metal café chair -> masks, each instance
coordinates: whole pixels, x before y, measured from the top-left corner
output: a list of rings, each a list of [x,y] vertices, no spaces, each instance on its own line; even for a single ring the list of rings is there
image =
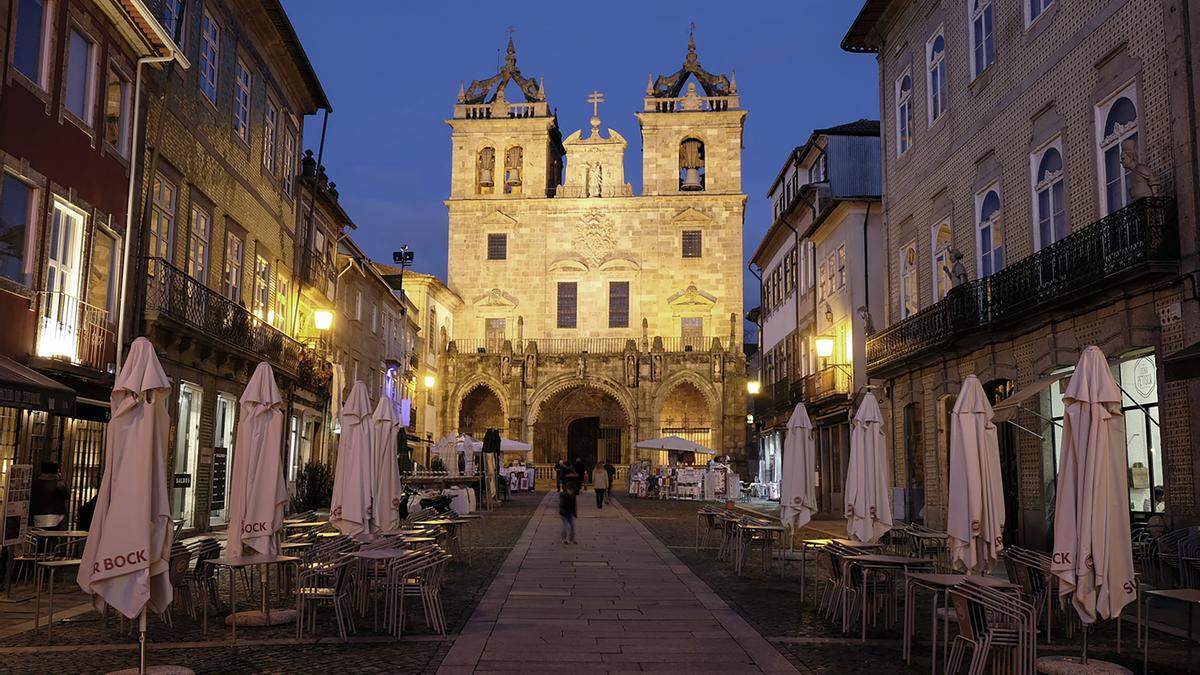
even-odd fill
[[[334,609],[340,637],[344,640],[347,638],[347,627],[351,633],[355,631],[352,607],[354,572],[357,566],[352,558],[342,557],[326,569],[316,570],[301,570],[298,575],[296,588],[297,610],[297,639],[302,638],[306,618],[309,623],[309,633],[316,633],[317,606],[321,603],[330,603]]]
[[[998,648],[1004,651],[997,655],[1003,663],[996,671],[1007,670],[1020,674],[1034,673],[1036,668],[1036,641],[1034,624],[1036,613],[1032,606],[1009,593],[971,582],[969,578],[963,583],[949,590],[951,602],[955,607],[959,631],[952,644],[945,672],[958,673],[968,648],[972,651],[967,674],[978,675],[988,672],[993,657],[992,650]]]

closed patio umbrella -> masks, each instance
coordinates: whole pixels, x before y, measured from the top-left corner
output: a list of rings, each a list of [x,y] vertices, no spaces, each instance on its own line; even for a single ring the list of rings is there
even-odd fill
[[[377,405],[372,419],[373,431],[374,471],[373,496],[375,521],[378,529],[384,532],[391,532],[399,529],[401,519],[399,513],[401,490],[399,468],[396,453],[398,434],[402,426],[394,401],[383,395]]]
[[[964,381],[951,416],[949,462],[949,503],[947,529],[949,535],[951,560],[955,567],[971,573],[986,574],[994,567],[1003,546],[1003,530],[1005,521],[1004,502],[997,433],[992,410],[977,376],[969,375]]]
[[[1121,410],[1121,392],[1100,349],[1091,345],[1084,350],[1064,395],[1063,433],[1057,486],[1053,552],[1051,570],[1060,580],[1060,595],[1068,596],[1084,624],[1118,616],[1124,606],[1136,599],[1129,519],[1125,422]]]
[[[880,409],[873,394],[867,391],[854,417],[850,438],[850,455],[845,486],[845,504],[848,536],[862,542],[875,542],[893,526],[888,486],[889,482],[888,461]]]
[[[457,439],[454,437],[447,436],[437,443],[436,450],[436,454],[450,477],[458,477],[459,473],[458,468],[458,460]]]
[[[330,521],[342,534],[353,535],[370,532],[372,518],[372,467],[373,463],[370,402],[365,384],[357,380],[341,410],[341,427],[330,515]]]
[[[470,477],[475,475],[474,457],[477,451],[482,448],[482,443],[476,441],[470,436],[465,434],[458,437],[456,444],[456,450],[464,455],[464,475]]]
[[[240,399],[240,411],[234,448],[234,460],[230,498],[230,525],[228,535],[228,553],[234,557],[257,554],[278,555],[278,532],[281,528],[287,497],[281,454],[284,423],[283,400],[276,384],[272,368],[267,362],[260,362]]]
[[[788,422],[782,461],[781,500],[781,522],[785,527],[800,528],[808,524],[817,509],[815,493],[815,450],[812,434],[812,425],[803,403],[798,402]]]
[[[93,517],[77,577],[78,585],[89,595],[98,611],[110,605],[127,618],[140,617],[142,670],[145,665],[145,612],[164,613],[174,598],[168,574],[173,535],[168,491],[166,458],[169,423],[166,402],[172,388],[150,341],[139,337],[132,343],[128,357],[116,377],[111,398],[111,418],[105,431],[106,459]]]

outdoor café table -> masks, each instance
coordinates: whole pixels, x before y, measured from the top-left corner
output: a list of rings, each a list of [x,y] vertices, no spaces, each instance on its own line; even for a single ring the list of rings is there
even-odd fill
[[[1200,589],[1160,589],[1145,591],[1144,623],[1143,624],[1145,632],[1143,642],[1143,672],[1147,672],[1148,660],[1150,625],[1150,600],[1157,598],[1182,602],[1186,604],[1188,611],[1187,634],[1188,653],[1186,662],[1190,663],[1192,638],[1193,614],[1192,610],[1194,605],[1200,604]]]
[[[327,524],[329,521],[288,521],[284,520],[283,527],[285,534],[293,533],[299,531],[311,530],[319,528]]]
[[[386,565],[392,561],[405,558],[415,554],[411,549],[388,548],[384,549],[372,549],[348,552],[343,555],[357,559],[361,576],[366,582],[361,587],[361,594],[359,600],[359,613],[365,613],[365,606],[369,589],[369,581],[371,577],[367,575],[368,569],[372,575],[378,576],[380,565]],[[372,613],[373,623],[373,630],[378,630],[378,598],[376,595]]]
[[[814,538],[800,540],[799,544],[801,559],[800,597],[803,602],[805,594],[807,559],[807,553],[810,548],[819,550],[832,543],[851,548],[859,549],[865,552],[881,550],[885,545],[881,543],[863,543],[856,540],[832,538]]]
[[[245,556],[239,558],[225,557],[218,557],[205,562],[217,568],[226,567],[229,571],[231,626],[231,641],[236,642],[237,611],[235,570],[247,567],[259,566],[263,577],[261,581],[262,589],[261,608],[269,624],[270,610],[268,602],[269,569],[271,565],[286,564],[298,564],[301,559],[295,556],[279,555],[269,556],[261,555]],[[207,635],[208,599],[205,597],[203,617],[203,633]]]
[[[40,622],[41,582],[41,574],[44,570],[48,576],[49,600],[47,631],[47,641],[52,640],[52,628],[54,621],[54,581],[57,570],[65,568],[77,567],[82,563],[81,559],[61,559],[57,560],[50,560],[38,561],[37,566],[36,600],[35,611],[35,629]]]
[[[461,555],[463,550],[461,543],[461,533],[463,526],[472,522],[471,520],[457,518],[455,519],[434,519],[421,521],[417,521],[417,525],[441,527],[446,530],[446,536],[450,553],[454,555]],[[470,564],[469,549],[468,550],[468,564]]]
[[[851,566],[858,566],[861,570],[861,606],[862,640],[866,641],[866,632],[869,577],[872,570],[877,570],[881,572],[896,571],[908,572],[913,568],[933,569],[934,560],[927,558],[880,554],[864,554],[843,557],[843,578],[849,580]],[[849,628],[849,611],[843,611],[843,632],[847,632]]]
[[[86,539],[88,535],[88,531],[84,530],[50,530],[38,528],[34,528],[29,531],[38,541],[36,549],[39,553],[45,553],[48,546],[51,540],[58,539],[65,540],[65,545],[72,545]]]
[[[737,568],[739,577],[744,566],[744,561],[746,550],[749,546],[755,533],[761,533],[760,545],[762,550],[762,571],[766,572],[773,561],[771,559],[776,535],[782,536],[785,529],[782,524],[774,523],[748,523],[740,526],[743,532],[749,533],[745,546],[739,546],[740,552]]]

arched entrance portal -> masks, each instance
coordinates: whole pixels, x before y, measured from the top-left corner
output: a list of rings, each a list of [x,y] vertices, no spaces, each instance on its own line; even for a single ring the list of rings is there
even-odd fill
[[[620,404],[611,394],[596,388],[580,385],[555,394],[541,404],[532,422],[535,457],[537,462],[552,463],[562,458],[581,459],[589,468],[599,461],[606,460],[616,464],[626,463],[628,455],[629,422]]]
[[[660,436],[677,436],[714,450],[713,423],[709,402],[697,386],[690,382],[684,381],[673,388],[664,398],[659,414],[659,427],[658,431]],[[667,464],[672,461],[667,452],[651,453],[652,457],[648,457],[654,464]],[[706,456],[692,457],[690,452],[689,456],[674,458],[685,463],[704,463],[710,458]]]
[[[493,390],[481,384],[476,386],[464,396],[459,411],[457,432],[469,434],[477,439],[482,439],[488,428],[495,428],[505,434],[505,423],[503,410],[501,402]]]

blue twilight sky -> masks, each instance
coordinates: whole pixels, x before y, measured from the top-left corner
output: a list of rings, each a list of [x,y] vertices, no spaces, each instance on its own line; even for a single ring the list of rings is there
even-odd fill
[[[804,142],[812,130],[879,114],[875,58],[842,52],[838,45],[861,5],[861,0],[714,1],[610,0],[606,2],[417,2],[386,0],[285,0],[285,6],[333,105],[323,161],[339,189],[341,203],[360,228],[353,237],[373,258],[390,261],[391,252],[406,243],[416,251],[415,269],[445,277],[450,153],[448,119],[461,82],[493,76],[512,25],[519,66],[525,76],[544,77],[549,104],[557,110],[564,137],[574,130],[589,127],[588,92],[599,88],[607,98],[600,111],[604,126],[615,129],[630,141],[625,167],[627,180],[641,192],[641,143],[634,112],[640,109],[648,74],[670,74],[679,68],[685,55],[689,22],[695,21],[699,62],[712,73],[735,71],[743,107],[748,109],[743,154],[743,189],[748,195],[744,235],[744,256],[750,256],[770,222],[766,192],[791,148]],[[306,146],[316,151],[321,126],[318,118],[307,123]],[[757,282],[746,273],[746,308],[757,305]]]

